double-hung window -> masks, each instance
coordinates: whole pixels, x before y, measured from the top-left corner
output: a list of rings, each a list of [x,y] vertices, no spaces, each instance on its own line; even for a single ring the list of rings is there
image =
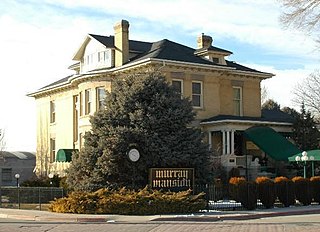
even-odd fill
[[[202,82],[198,81],[193,81],[192,84],[192,103],[193,107],[200,108],[202,107],[203,95]]]
[[[90,114],[92,109],[91,110],[92,106],[92,93],[91,89],[87,89],[86,91],[85,89],[85,115],[86,115]]]
[[[55,138],[50,138],[50,162],[55,162],[55,157],[56,147],[56,143]]]
[[[106,92],[104,87],[99,87],[96,89],[97,103],[97,110],[102,109],[104,106],[104,101],[106,96]]]
[[[183,82],[184,81],[175,79],[173,80],[172,81],[172,85],[174,88],[176,92],[178,92],[182,97],[183,95]]]
[[[55,112],[56,114],[55,109],[55,102],[54,101],[50,101],[50,123],[54,123],[55,121],[55,115],[56,117]]]
[[[233,87],[233,112],[235,116],[241,116],[243,115],[242,108],[242,87]]]

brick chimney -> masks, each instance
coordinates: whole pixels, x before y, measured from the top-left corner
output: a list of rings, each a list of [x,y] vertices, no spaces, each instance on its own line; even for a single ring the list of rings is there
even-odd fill
[[[115,67],[117,67],[121,66],[129,60],[129,22],[125,20],[121,20],[121,21],[115,24],[114,27],[114,44],[116,49],[115,50]]]
[[[197,43],[198,49],[205,48],[207,48],[211,46],[212,44],[212,37],[206,35],[205,36],[203,32],[202,34],[198,36],[197,41]]]

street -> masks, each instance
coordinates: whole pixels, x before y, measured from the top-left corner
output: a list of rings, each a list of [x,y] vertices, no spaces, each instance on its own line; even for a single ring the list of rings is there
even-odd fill
[[[27,232],[71,232],[75,231],[80,232],[96,231],[133,232],[156,232],[154,231],[162,232],[171,231],[169,232],[208,231],[231,232],[245,232],[249,231],[269,232],[273,231],[278,232],[298,232],[306,231],[311,232],[316,231],[320,231],[320,217],[319,213],[314,215],[307,215],[275,217],[251,220],[224,221],[210,222],[159,222],[137,223],[121,223],[117,222],[103,223],[70,223],[48,222],[36,222],[8,219],[0,219],[0,232],[16,232],[20,231]]]

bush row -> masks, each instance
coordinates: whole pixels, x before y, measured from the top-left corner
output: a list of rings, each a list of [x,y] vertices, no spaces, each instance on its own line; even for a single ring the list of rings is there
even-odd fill
[[[305,205],[310,205],[312,201],[320,203],[320,176],[313,177],[309,179],[297,176],[291,179],[284,177],[277,177],[273,180],[267,177],[259,177],[254,181],[247,181],[242,177],[234,177],[230,178],[229,183],[229,192],[231,197],[235,200],[239,202],[246,208],[250,210],[256,208],[257,199],[260,199],[261,203],[267,208],[272,208],[277,198],[285,207],[288,207],[295,204],[296,200]]]
[[[204,193],[193,195],[191,190],[178,192],[164,192],[150,189],[146,187],[145,188],[137,191],[124,188],[118,190],[114,190],[106,188],[101,189],[95,192],[71,192],[68,197],[57,199],[50,203],[49,210],[53,212],[65,213],[92,214],[114,214],[137,215],[181,213],[188,213],[197,212],[205,208],[206,202],[204,199]]]

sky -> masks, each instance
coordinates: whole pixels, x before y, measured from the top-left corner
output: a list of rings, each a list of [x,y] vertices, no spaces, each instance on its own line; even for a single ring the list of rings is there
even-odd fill
[[[313,38],[301,32],[283,28],[278,20],[282,10],[278,0],[194,0],[91,0],[0,0],[0,67],[1,71],[0,84],[0,129],[4,130],[5,149],[11,151],[36,151],[36,107],[35,100],[26,95],[38,89],[73,73],[67,67],[74,63],[72,57],[81,44],[88,33],[104,35],[113,35],[113,25],[122,19],[128,20],[130,24],[130,39],[151,42],[168,39],[196,49],[196,37],[202,33],[213,37],[213,45],[233,52],[228,60],[262,71],[276,74],[272,79],[264,80],[261,85],[267,89],[268,97],[278,102],[282,106],[296,107],[292,102],[292,92],[295,86],[310,74],[314,69],[319,68],[320,55]]]

